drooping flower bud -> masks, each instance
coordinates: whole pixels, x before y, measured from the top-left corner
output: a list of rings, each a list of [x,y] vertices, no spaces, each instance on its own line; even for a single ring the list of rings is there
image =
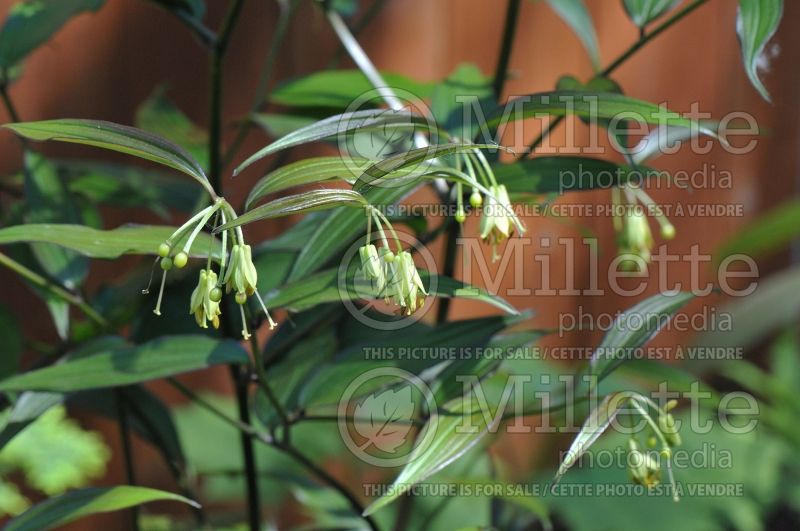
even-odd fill
[[[397,301],[406,315],[411,315],[424,304],[425,297],[427,293],[422,282],[412,256],[409,251],[403,251],[397,255],[397,274],[399,281],[397,286],[398,290],[396,294]]]
[[[255,292],[257,283],[257,271],[253,263],[251,247],[245,244],[235,244],[232,248],[229,262],[224,281],[227,292],[244,293],[249,296]]]
[[[386,286],[386,278],[383,264],[375,245],[369,244],[359,248],[359,254],[361,262],[360,274],[371,283],[372,287],[377,294],[382,294]]]
[[[217,287],[217,274],[213,271],[204,269],[200,271],[198,284],[191,296],[190,303],[190,314],[194,314],[197,324],[202,328],[207,328],[207,322],[211,321],[215,329],[219,327],[220,303],[220,299],[215,300],[214,294],[215,290],[219,291]]]
[[[676,423],[673,416],[669,413],[664,413],[658,417],[658,425],[667,443],[671,447],[681,446],[682,440],[678,431]]]
[[[629,254],[641,257],[645,262],[649,262],[651,257],[651,250],[654,244],[654,241],[647,217],[641,209],[633,208],[623,216],[623,226],[618,239],[620,253]]]
[[[629,439],[629,445],[628,466],[631,479],[636,483],[650,488],[659,484],[661,477],[661,469],[658,462],[649,453],[640,451],[636,442],[634,439]]]
[[[490,186],[491,195],[487,195],[483,208],[480,229],[480,235],[483,240],[493,245],[493,261],[499,260],[496,247],[511,235],[519,222],[514,211],[505,185]]]

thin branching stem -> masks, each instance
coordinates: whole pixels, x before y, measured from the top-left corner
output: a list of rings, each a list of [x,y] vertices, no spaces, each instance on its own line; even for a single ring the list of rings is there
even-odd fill
[[[508,67],[513,46],[521,0],[508,0],[504,29],[495,73],[493,87],[493,93],[498,100],[501,96],[508,76]]]
[[[78,296],[53,283],[41,275],[31,270],[22,264],[12,259],[4,253],[0,253],[0,264],[10,269],[29,281],[33,284],[45,290],[68,303],[77,307],[90,319],[102,328],[106,328],[108,324],[107,320],[82,299]]]

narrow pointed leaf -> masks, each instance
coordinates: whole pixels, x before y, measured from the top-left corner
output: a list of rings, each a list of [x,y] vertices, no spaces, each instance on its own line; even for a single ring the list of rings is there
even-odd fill
[[[580,431],[572,443],[555,476],[553,483],[556,484],[562,477],[603,433],[609,426],[626,402],[623,395],[613,393],[606,396],[596,408],[589,414]]]
[[[191,176],[210,192],[211,187],[205,174],[199,163],[183,149],[167,140],[135,128],[104,121],[75,119],[62,119],[9,124],[2,126],[28,139],[39,141],[51,140],[88,145],[132,155],[167,166]]]
[[[623,4],[628,15],[637,27],[643,28],[653,21],[659,18],[679,4],[683,0],[623,0]]]
[[[277,104],[296,107],[329,107],[345,109],[364,94],[374,90],[373,86],[360,70],[323,70],[300,78],[282,82],[275,87],[270,95],[270,100]],[[415,81],[404,76],[387,72],[381,72],[383,78],[390,87],[409,92],[419,98],[426,98],[430,95],[432,84]]]
[[[600,62],[599,49],[597,37],[591,17],[583,0],[548,0],[548,3],[564,22],[567,23],[576,35],[581,41],[590,57],[592,64],[595,70],[600,70]]]
[[[203,336],[167,336],[136,346],[115,346],[85,357],[31,371],[0,381],[0,391],[24,391],[28,390],[58,392],[66,392],[120,386],[162,378],[221,364],[248,363],[248,355],[235,341],[221,341]]]
[[[407,127],[412,130],[426,127],[430,125],[427,119],[407,109],[396,110],[384,109],[369,109],[332,116],[297,130],[276,141],[255,153],[236,168],[233,175],[236,175],[255,162],[265,157],[284,149],[363,129],[369,129],[388,126],[393,127]]]
[[[322,268],[338,252],[342,250],[350,244],[366,226],[366,221],[364,213],[358,209],[344,208],[334,211],[321,222],[298,255],[290,272],[288,282],[298,280],[310,273]],[[411,192],[414,188],[408,187],[385,187],[373,189],[365,194],[370,204],[378,207],[395,203]]]
[[[443,406],[447,414],[434,414],[421,431],[417,439],[420,443],[411,453],[408,463],[396,479],[389,493],[375,501],[365,509],[364,515],[370,515],[393,502],[414,485],[424,480],[460,458],[494,428],[501,417],[500,415],[493,417],[481,408],[473,393]],[[463,429],[467,418],[472,430]]]
[[[90,488],[75,490],[54,498],[43,501],[7,523],[3,530],[8,531],[27,531],[52,529],[93,514],[115,511],[155,501],[177,501],[199,508],[197,502],[176,494],[150,488],[130,486],[118,486],[102,488]]]
[[[624,362],[628,360],[637,349],[645,344],[660,331],[673,315],[695,297],[691,292],[679,292],[675,294],[659,294],[651,297],[630,308],[619,315],[591,357],[590,363],[592,374],[602,379]]]
[[[93,258],[114,259],[127,254],[155,255],[159,244],[164,242],[178,227],[137,225],[127,225],[110,230],[99,230],[81,225],[49,224],[26,224],[0,228],[0,245],[24,242],[35,242],[55,244]],[[219,254],[219,245],[213,237],[206,233],[200,233],[193,244],[190,256],[206,258],[209,248],[214,248],[214,257]],[[178,246],[182,244],[182,240],[174,243]]]
[[[215,229],[215,233],[234,227],[240,226],[260,220],[335,208],[341,206],[346,206],[358,208],[366,206],[369,202],[359,193],[351,190],[333,189],[320,189],[280,198],[255,208],[233,220]]]
[[[477,149],[510,150],[493,144],[478,144],[448,143],[446,144],[437,144],[412,150],[387,157],[367,168],[354,184],[353,188],[358,191],[365,191],[378,186],[384,181],[394,176],[405,177],[413,176],[415,172],[412,166],[425,161],[457,153],[471,152]],[[434,169],[424,165],[418,173],[425,173]],[[412,173],[395,174],[398,170],[410,169]]]
[[[646,168],[635,168],[600,159],[565,156],[541,156],[507,164],[494,164],[493,170],[499,183],[505,185],[509,194],[533,194],[562,193],[576,191],[587,191],[614,187],[630,181],[641,182],[658,173]]]
[[[704,134],[716,136],[715,131],[706,124],[682,116],[678,113],[670,110],[665,107],[612,92],[602,92],[578,90],[561,90],[522,96],[509,102],[509,108],[513,109],[509,116],[504,116],[502,109],[487,118],[487,127],[497,127],[507,120],[518,120],[546,116],[562,116],[573,115],[583,118],[633,120],[655,125],[691,128]]]
[[[35,2],[24,1],[16,2],[11,8],[0,32],[0,67],[7,69],[14,66],[22,60],[31,52],[49,39],[72,17],[83,12],[97,11],[103,4],[105,0],[71,0],[67,2],[60,0],[39,0]]]
[[[751,82],[765,100],[770,101],[770,95],[758,75],[758,70],[763,65],[765,46],[775,33],[783,15],[783,0],[739,0],[739,7],[737,23],[737,32],[739,36],[744,67]]]

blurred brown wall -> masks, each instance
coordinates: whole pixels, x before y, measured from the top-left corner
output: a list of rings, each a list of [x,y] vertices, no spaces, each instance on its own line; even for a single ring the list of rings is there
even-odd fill
[[[670,248],[683,253],[698,242],[707,253],[763,209],[796,193],[799,83],[800,46],[796,23],[800,21],[800,3],[786,1],[786,15],[775,45],[781,50],[765,78],[775,104],[761,102],[742,69],[734,28],[736,1],[714,0],[646,47],[614,75],[629,96],[667,104],[672,110],[687,111],[694,100],[716,117],[737,109],[752,112],[767,133],[752,154],[734,157],[717,148],[705,157],[687,152],[659,159],[655,165],[669,170],[690,169],[712,164],[734,173],[736,185],[732,190],[667,191],[655,195],[662,202],[727,202],[743,204],[748,217],[709,219],[674,218],[678,233]],[[177,20],[148,2],[137,0],[109,0],[100,13],[79,17],[27,60],[23,78],[10,89],[23,120],[69,117],[93,118],[131,124],[136,107],[160,84],[168,84],[170,97],[197,123],[207,124],[207,60],[203,50]],[[505,2],[472,0],[391,0],[380,16],[358,37],[379,68],[427,80],[441,79],[462,62],[475,62],[487,75],[493,72],[504,18]],[[543,2],[523,2],[511,64],[513,78],[506,86],[507,96],[552,90],[556,79],[567,72],[586,80],[592,71],[581,44]],[[276,22],[277,8],[273,2],[248,1],[228,55],[225,88],[225,111],[230,120],[242,116],[251,104],[262,58]],[[327,64],[336,40],[317,10],[305,4],[298,14],[277,67],[279,78],[302,75]],[[587,0],[597,28],[603,62],[609,62],[638,38],[619,2]],[[590,299],[511,297],[516,306],[536,308],[538,326],[553,326],[552,313],[573,311],[580,302],[589,312],[612,312],[632,304],[628,299],[612,296]],[[40,338],[54,337],[44,309],[34,303],[18,304],[32,299],[13,273],[0,271],[6,287],[1,298],[17,307],[28,331]],[[575,230],[552,220],[527,219],[530,238],[576,236]],[[9,134],[0,135],[0,172],[10,172],[19,166],[19,146]],[[605,271],[614,244],[610,220],[586,221],[602,239],[601,271]],[[259,173],[224,181],[228,195],[242,197]],[[208,26],[218,27],[226,2],[209,0]],[[563,257],[553,251],[552,262],[553,286],[563,285]],[[486,307],[458,303],[455,316],[485,314]],[[569,337],[569,344],[592,345],[600,338],[598,332]],[[608,202],[607,192],[570,197],[567,201]],[[261,134],[252,134],[242,153],[250,153],[267,142]],[[277,222],[249,230],[261,236],[274,233],[286,224]],[[119,461],[104,482],[112,485],[123,480]],[[94,264],[93,270],[104,276],[114,276],[116,268],[108,264]],[[150,459],[141,474],[145,481],[154,477],[157,460]],[[48,153],[68,154],[70,146],[43,146]],[[115,430],[93,422],[107,432],[110,444],[116,445]],[[575,273],[579,286],[587,281],[585,268]],[[675,271],[675,280],[687,281],[688,270]],[[132,221],[113,214],[108,225]],[[672,344],[679,338],[666,334],[657,341]],[[209,376],[193,379],[199,385],[209,385]],[[519,458],[524,462],[528,446],[520,445]],[[1,0],[0,9],[4,13],[13,2]],[[538,265],[529,261],[530,273],[538,275]],[[575,258],[580,265],[588,257],[583,251]],[[764,263],[767,268],[777,267],[781,260]],[[539,132],[532,124],[528,134],[532,138]],[[222,376],[213,386],[225,389]],[[138,444],[136,452],[150,452]]]

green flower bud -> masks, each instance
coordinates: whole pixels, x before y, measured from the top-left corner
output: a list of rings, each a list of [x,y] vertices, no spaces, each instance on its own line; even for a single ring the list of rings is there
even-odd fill
[[[466,215],[464,211],[465,210],[459,209],[456,213],[454,217],[457,223],[462,224],[464,223],[466,219]]]
[[[676,228],[670,223],[661,226],[661,237],[667,240],[673,240],[676,235]]]
[[[641,209],[631,209],[623,218],[623,227],[618,239],[620,253],[635,255],[641,257],[645,262],[649,262],[651,257],[651,250],[654,244],[651,230],[647,217]],[[629,261],[631,268],[637,264],[633,261]]]
[[[172,269],[173,265],[173,261],[168,257],[163,257],[160,261],[160,266],[164,271],[168,271]]]
[[[481,194],[476,190],[471,193],[469,200],[470,204],[473,208],[479,208],[483,203],[483,198]]]
[[[245,304],[247,300],[247,296],[246,293],[242,292],[237,292],[235,296],[235,300],[237,304],[241,305]]]
[[[207,328],[207,322],[211,321],[215,329],[219,327],[219,316],[221,313],[219,299],[213,301],[212,294],[215,290],[220,291],[216,286],[218,281],[217,275],[213,270],[200,270],[198,284],[191,296],[189,313],[194,315],[197,323],[202,328]]]
[[[679,446],[682,444],[682,440],[678,432],[676,423],[672,415],[668,413],[659,416],[658,421],[658,425],[667,443],[672,447]]]
[[[222,291],[219,287],[214,287],[209,294],[209,298],[214,302],[220,302],[222,298]]]
[[[236,244],[232,248],[229,262],[224,281],[228,292],[244,293],[249,296],[255,292],[257,281],[257,271],[252,261],[252,253],[250,245]]]
[[[661,477],[661,470],[659,465],[652,455],[640,451],[635,440],[631,439],[629,442],[628,468],[631,479],[636,483],[650,488],[659,484]]]
[[[186,253],[182,251],[175,255],[173,262],[176,268],[182,268],[186,266],[188,262],[188,257]]]
[[[158,256],[164,258],[168,257],[171,251],[171,247],[165,242],[159,245],[157,251]]]

